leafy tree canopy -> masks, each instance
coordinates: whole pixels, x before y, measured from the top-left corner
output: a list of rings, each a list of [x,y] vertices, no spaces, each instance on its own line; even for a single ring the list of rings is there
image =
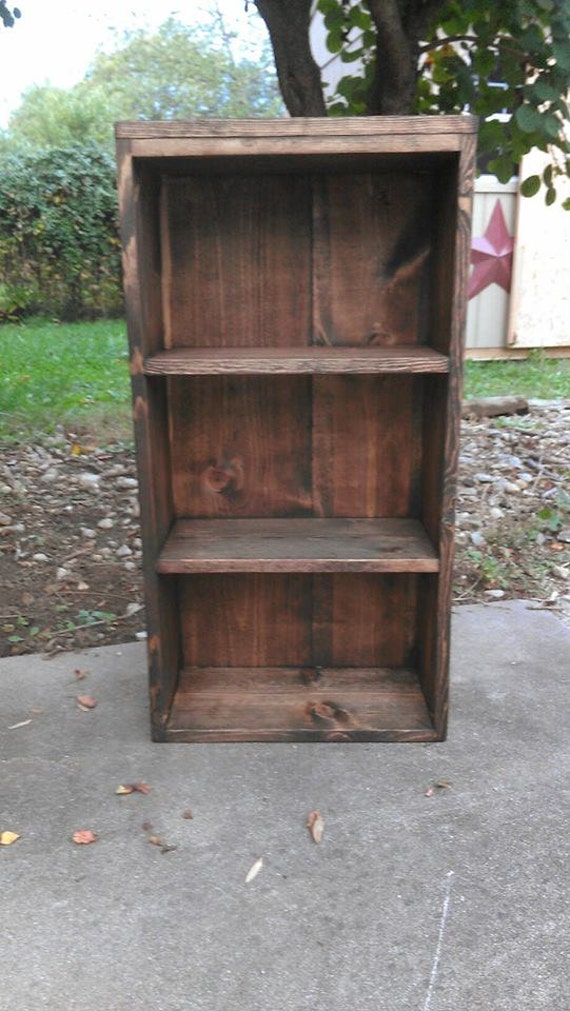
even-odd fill
[[[89,138],[109,146],[113,143],[112,125],[116,120],[185,118],[194,116],[217,117],[277,116],[284,113],[269,45],[257,61],[235,58],[231,37],[213,21],[197,30],[169,17],[155,33],[141,30],[125,34],[113,52],[97,55],[83,81],[68,90],[42,86],[30,88],[10,120],[7,136],[11,145],[50,148]]]
[[[416,0],[318,0],[316,17],[323,18],[327,49],[348,69],[331,89],[325,86],[311,52],[309,38],[313,13],[311,0],[254,0],[270,31],[282,93],[291,115],[423,114],[473,112],[481,117],[480,149],[490,157],[489,168],[502,181],[508,180],[522,156],[535,147],[550,154],[551,161],[543,175],[547,204],[556,199],[555,177],[570,173],[570,114],[566,98],[570,90],[570,0]],[[542,180],[533,176],[523,183],[523,192],[530,196],[539,190]]]
[[[0,21],[4,27],[13,27],[16,19],[19,19],[21,15],[19,8],[15,7],[8,8],[6,0],[0,0]]]

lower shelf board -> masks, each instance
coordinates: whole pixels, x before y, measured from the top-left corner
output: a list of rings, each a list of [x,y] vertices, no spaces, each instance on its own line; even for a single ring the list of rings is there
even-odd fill
[[[369,668],[308,668],[188,668],[181,672],[164,737],[166,741],[197,742],[247,741],[286,742],[290,741],[325,742],[434,741],[440,739],[432,723],[417,675],[411,669]]]

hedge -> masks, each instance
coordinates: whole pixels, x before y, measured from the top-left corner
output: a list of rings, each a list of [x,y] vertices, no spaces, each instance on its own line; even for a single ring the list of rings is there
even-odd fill
[[[0,157],[0,316],[11,317],[31,313],[40,313],[67,320],[118,315],[122,310],[122,302],[115,163],[111,155],[94,142],[50,150],[3,153]]]

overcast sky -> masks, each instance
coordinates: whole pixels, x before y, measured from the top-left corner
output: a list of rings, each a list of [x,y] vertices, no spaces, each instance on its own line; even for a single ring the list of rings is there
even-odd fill
[[[5,126],[11,112],[19,103],[21,94],[31,85],[49,83],[55,86],[68,87],[81,80],[98,48],[114,48],[114,32],[141,27],[156,27],[172,14],[190,25],[206,19],[204,13],[212,5],[205,0],[181,0],[175,5],[147,0],[134,4],[132,0],[84,0],[80,3],[69,0],[9,0],[9,6],[19,5],[23,15],[12,30],[0,28],[0,126]],[[244,0],[217,0],[228,27],[238,30],[241,38],[250,40],[252,44],[265,37],[265,27],[251,2],[246,14]]]

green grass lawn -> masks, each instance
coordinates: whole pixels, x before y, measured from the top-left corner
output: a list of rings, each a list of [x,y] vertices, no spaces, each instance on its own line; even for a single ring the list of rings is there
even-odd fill
[[[67,430],[94,435],[99,442],[131,440],[132,434],[126,328],[123,320],[62,324],[42,319],[32,319],[19,324],[0,325],[0,439],[28,438],[33,433],[52,433],[59,424]],[[570,359],[548,359],[537,352],[524,361],[467,362],[464,389],[465,398],[511,394],[539,398],[570,398]]]
[[[517,395],[532,399],[570,399],[570,358],[562,359],[547,358],[542,352],[532,351],[526,360],[495,361],[467,361],[465,369],[464,398]]]
[[[31,319],[19,324],[0,325],[0,438],[24,438],[34,432],[52,433],[58,424],[79,433],[88,431],[100,440],[131,439],[132,434],[126,329],[124,321],[118,320],[62,324],[42,319]]]

